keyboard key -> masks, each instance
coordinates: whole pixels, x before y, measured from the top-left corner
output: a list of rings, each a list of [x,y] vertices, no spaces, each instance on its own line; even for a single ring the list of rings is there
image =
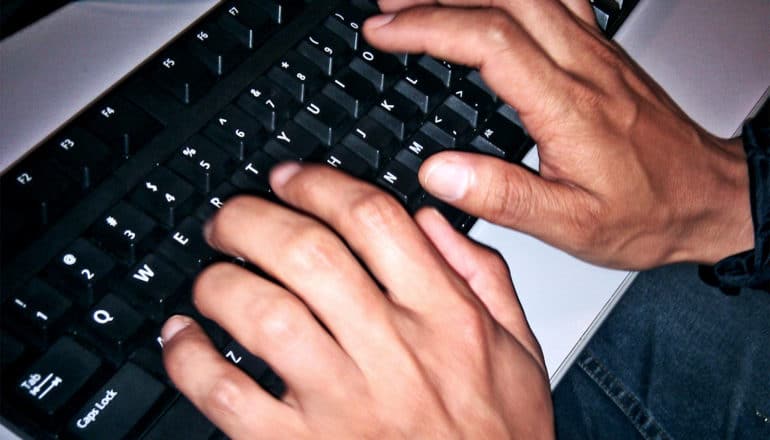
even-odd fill
[[[201,413],[197,409],[190,401],[181,395],[179,398],[142,439],[143,440],[164,440],[173,439],[196,440],[208,440],[216,431],[216,427]]]
[[[188,214],[195,204],[194,189],[190,184],[160,165],[154,169],[134,190],[131,194],[130,201],[135,205],[154,218],[165,227],[172,228],[183,218]]]
[[[161,396],[165,389],[163,385],[138,367],[128,362],[80,409],[69,423],[68,428],[69,432],[77,438],[83,440],[99,440],[107,438],[124,438],[152,407]]]
[[[378,169],[383,164],[385,160],[392,158],[400,145],[398,141],[391,132],[373,119],[369,117],[364,117],[356,126],[354,130],[343,139],[342,143],[352,151],[358,155],[363,159],[373,168]]]
[[[120,202],[115,207],[111,209],[93,225],[90,231],[91,236],[102,248],[107,250],[124,262],[132,265],[138,256],[140,244],[152,236],[152,232],[155,230],[156,224],[151,218],[126,202]]]
[[[200,221],[204,222],[211,218],[224,204],[227,199],[238,193],[238,189],[226,181],[220,185],[208,195],[207,200],[196,209],[195,215]]]
[[[214,75],[221,76],[228,72],[241,63],[248,54],[247,49],[226,31],[216,24],[209,22],[196,26],[194,30],[186,39],[186,47],[190,52],[194,56],[204,64]]]
[[[268,179],[270,170],[279,162],[274,158],[261,151],[258,151],[251,156],[231,178],[230,183],[236,187],[248,193],[265,195],[271,192]]]
[[[296,101],[304,102],[323,85],[323,73],[311,62],[298,53],[290,50],[268,73],[268,77],[280,86],[287,90]]]
[[[280,87],[273,82],[266,78],[261,78],[252,83],[246,92],[242,94],[238,100],[238,106],[257,119],[268,132],[272,132],[282,125],[294,115],[300,106],[299,102],[295,100],[289,92]]]
[[[439,142],[436,137],[431,132],[431,131],[435,132],[439,130],[433,125],[433,130],[426,130],[427,126],[424,126],[405,144],[408,151],[409,151],[422,162],[430,156],[448,148],[445,145]]]
[[[411,101],[396,91],[392,90],[384,95],[376,106],[371,111],[369,115],[371,117],[381,124],[395,135],[397,139],[403,140],[412,132],[416,129],[422,117],[421,110]]]
[[[302,0],[259,0],[257,3],[277,24],[285,24],[300,12],[304,6]]]
[[[398,79],[404,73],[404,68],[397,58],[391,54],[381,52],[377,50],[367,46],[353,60],[350,65],[351,69],[355,71],[371,82],[377,91],[381,93]]]
[[[347,62],[351,52],[348,46],[338,37],[328,29],[322,27],[311,31],[305,39],[301,42],[297,48],[298,52],[303,55],[318,67],[324,75],[331,76],[338,71],[339,68]]]
[[[325,86],[323,90],[324,94],[346,110],[349,115],[356,119],[360,118],[374,103],[377,93],[371,83],[358,74],[348,68],[342,72],[330,83]]]
[[[183,49],[178,47],[173,47],[162,52],[149,66],[151,79],[169,92],[184,104],[190,104],[196,101],[211,88],[214,82],[214,77],[204,65]]]
[[[423,113],[428,113],[434,109],[438,104],[446,91],[443,85],[440,81],[423,70],[424,69],[416,68],[410,70],[393,88],[416,104]]]
[[[469,80],[465,79],[456,84],[445,104],[467,120],[474,128],[493,109],[495,102],[495,98],[487,93]]]
[[[435,137],[436,141],[444,146],[453,148],[459,145],[466,143],[472,128],[469,122],[447,106],[442,105],[427,122],[421,129],[423,131]]]
[[[90,310],[84,318],[89,330],[98,338],[98,346],[116,363],[120,363],[127,355],[131,343],[140,329],[144,320],[140,314],[114,294],[108,294],[94,307]]]
[[[167,165],[172,170],[183,177],[202,193],[208,193],[228,176],[236,168],[236,162],[227,154],[204,137],[199,135],[195,135],[180,146],[172,156]]]
[[[87,129],[96,135],[117,153],[127,158],[140,149],[161,130],[162,125],[139,108],[127,101],[115,95],[113,95],[104,99],[83,117],[82,122]]]
[[[13,323],[13,327],[28,341],[40,348],[48,346],[55,333],[64,323],[72,308],[72,302],[49,285],[38,278],[34,278],[11,296],[2,309],[4,314]]]
[[[314,136],[295,122],[289,121],[285,126],[270,139],[264,147],[264,151],[278,162],[290,160],[306,160],[315,154],[322,147],[316,136]]]
[[[375,170],[360,156],[355,153],[349,148],[343,145],[337,145],[324,155],[322,160],[328,165],[345,172],[355,177],[362,178],[369,178]]]
[[[381,186],[393,194],[401,203],[405,205],[409,203],[411,197],[418,193],[420,189],[416,171],[412,170],[397,160],[393,160],[379,173],[376,182]]]
[[[479,134],[472,141],[470,145],[476,150],[480,152],[512,160],[523,155],[533,144],[531,140],[526,134],[524,130],[514,121],[504,116],[499,112],[495,112],[489,118],[479,129]]]
[[[104,292],[110,274],[115,266],[114,260],[108,255],[83,238],[79,238],[62,252],[49,266],[49,280],[53,280],[81,306],[87,307],[93,304]]]
[[[237,341],[233,340],[222,350],[222,352],[226,359],[239,367],[243,371],[257,381],[268,369],[267,364],[261,359],[253,355],[246,349],[240,345]]]
[[[348,46],[356,51],[363,39],[361,33],[361,28],[367,16],[362,10],[356,8],[351,5],[342,3],[331,15],[324,23],[326,27],[346,42]]]
[[[286,385],[282,380],[276,373],[269,369],[258,381],[259,384],[275,398],[279,399],[285,394],[286,390]]]
[[[296,123],[318,138],[323,145],[330,146],[340,140],[343,134],[349,131],[353,123],[353,121],[342,108],[329,98],[323,95],[318,95],[308,101],[304,109],[299,112],[294,119]]]
[[[424,54],[418,61],[418,65],[425,69],[441,81],[445,87],[448,87],[454,83],[463,72],[465,69],[460,66],[450,63],[444,60],[439,60]]]
[[[248,0],[235,0],[222,3],[222,11],[218,18],[217,23],[234,36],[239,41],[249,49],[256,49],[272,34],[276,27],[268,15],[256,4]]]
[[[100,359],[95,355],[81,346],[69,337],[63,337],[39,358],[17,381],[17,392],[28,402],[43,414],[50,417],[65,407],[82,389],[87,382],[94,376],[101,364]],[[46,419],[40,420],[45,423]]]
[[[120,294],[126,298],[144,314],[155,322],[162,322],[168,315],[173,301],[188,285],[186,276],[164,259],[154,254],[149,254],[128,272],[118,288]]]
[[[189,275],[194,275],[209,263],[213,261],[217,254],[205,241],[202,234],[203,227],[202,223],[192,217],[188,217],[163,240],[158,248],[158,252],[179,267]]]
[[[66,129],[45,146],[46,154],[50,154],[61,166],[66,175],[79,184],[79,187],[84,190],[90,188],[100,182],[114,169],[118,162],[116,157],[112,155],[109,148],[95,137],[83,129],[73,126]]]
[[[241,161],[250,154],[257,149],[259,145],[263,142],[265,134],[260,124],[241,110],[233,105],[229,105],[222,110],[206,127],[204,134],[218,145],[225,151],[239,161]]]

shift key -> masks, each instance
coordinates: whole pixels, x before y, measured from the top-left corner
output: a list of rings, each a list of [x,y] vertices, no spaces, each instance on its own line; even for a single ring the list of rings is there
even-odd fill
[[[87,440],[109,439],[120,439],[126,437],[145,414],[150,410],[160,397],[164,390],[164,386],[134,364],[127,363],[78,411],[67,427],[76,438]]]

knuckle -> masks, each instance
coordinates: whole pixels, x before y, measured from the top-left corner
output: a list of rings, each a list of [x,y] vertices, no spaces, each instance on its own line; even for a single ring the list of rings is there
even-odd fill
[[[226,371],[216,379],[205,395],[204,400],[204,406],[212,413],[231,414],[236,413],[237,403],[242,393],[233,378]]]
[[[481,342],[485,341],[489,330],[490,321],[481,307],[469,298],[466,298],[458,304],[455,310],[455,321],[456,328],[459,333],[460,340],[471,346],[476,346]]]
[[[394,198],[384,192],[378,191],[371,192],[365,191],[352,200],[347,216],[349,222],[351,222],[351,227],[358,227],[363,226],[368,229],[377,231],[381,231],[389,229],[394,225],[404,221],[407,217],[405,212],[401,206],[396,202]]]
[[[490,43],[495,47],[503,47],[507,46],[513,37],[512,32],[512,25],[510,17],[501,11],[496,9],[488,11],[486,19],[486,25],[484,28],[484,36],[488,43]]]
[[[260,340],[264,338],[275,341],[281,341],[292,340],[297,337],[300,332],[301,312],[299,305],[287,297],[279,295],[272,295],[269,300],[264,298],[251,306],[251,313],[248,315],[255,317],[260,335],[253,335]]]
[[[304,225],[297,229],[295,233],[290,237],[288,242],[285,247],[285,256],[292,265],[301,269],[315,271],[319,270],[332,269],[335,267],[335,260],[339,253],[341,246],[338,240],[330,231],[320,224],[313,222]]]
[[[484,208],[491,221],[499,223],[509,223],[517,224],[527,217],[531,214],[531,204],[527,197],[531,191],[527,179],[515,179],[511,173],[507,172],[497,173],[498,182],[492,182],[483,202]]]

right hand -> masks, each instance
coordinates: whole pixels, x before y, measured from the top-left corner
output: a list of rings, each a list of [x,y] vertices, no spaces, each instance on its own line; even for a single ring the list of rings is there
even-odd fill
[[[427,160],[420,170],[420,182],[427,191],[471,214],[528,233],[588,261],[611,267],[641,269],[678,261],[715,262],[727,256],[754,247],[748,192],[748,174],[741,142],[718,139],[694,123],[615,43],[606,40],[596,27],[588,2],[581,0],[379,0],[383,12],[393,13],[368,20],[363,31],[371,44],[385,51],[427,53],[442,59],[478,68],[484,80],[503,100],[517,109],[530,134],[539,143],[540,175],[498,159],[468,153],[442,152]]]

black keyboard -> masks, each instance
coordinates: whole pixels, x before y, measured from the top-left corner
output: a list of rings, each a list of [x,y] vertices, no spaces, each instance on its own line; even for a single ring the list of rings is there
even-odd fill
[[[436,206],[458,229],[467,231],[475,219],[428,196],[418,185],[417,171],[424,158],[450,147],[519,161],[533,145],[513,108],[501,102],[473,70],[422,55],[386,54],[369,47],[359,31],[364,18],[377,12],[374,1],[233,0],[222,2],[6,172],[0,180],[2,284],[0,403],[3,421],[23,437],[97,439],[208,439],[222,436],[171,384],[162,366],[158,334],[163,321],[172,314],[182,313],[199,319],[221,352],[277,397],[285,391],[283,381],[261,360],[250,354],[216,325],[200,316],[191,304],[189,292],[194,275],[214,261],[234,261],[207,248],[201,234],[202,224],[232,195],[245,193],[273,199],[266,177],[271,166],[285,160],[321,162],[378,185],[396,197],[410,213],[426,205]],[[636,2],[595,1],[597,16],[608,32],[614,31]]]

